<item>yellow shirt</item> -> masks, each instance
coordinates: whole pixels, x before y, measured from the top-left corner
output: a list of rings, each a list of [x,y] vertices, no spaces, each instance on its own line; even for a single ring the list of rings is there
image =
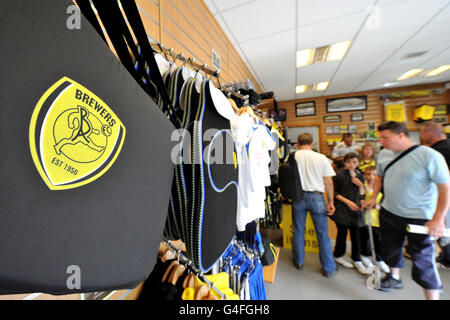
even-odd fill
[[[240,300],[239,295],[235,294],[232,289],[228,287],[229,285],[229,276],[227,272],[222,272],[217,274],[211,275],[207,275],[205,276],[209,281],[214,283],[215,286],[221,293],[226,295],[228,300]],[[196,289],[202,285],[209,286],[196,277],[195,278],[195,288],[185,288],[182,295],[182,300],[194,300],[195,293]],[[218,297],[220,300],[221,296],[213,289],[211,289],[211,293]]]
[[[361,160],[361,162],[359,168],[362,171],[366,170],[364,169],[370,166],[374,166],[375,168],[376,164],[376,162],[373,158],[372,160]]]
[[[375,208],[371,209],[368,216],[366,214],[365,221],[366,219],[366,224],[369,225],[369,216],[370,214],[370,221],[372,226],[374,227],[378,227],[380,226],[379,221],[379,210]],[[365,196],[365,200],[368,201],[371,197],[373,193],[373,192],[372,188],[368,186],[366,181],[365,186],[366,193]],[[379,193],[376,200],[376,204],[378,205],[381,203],[382,197],[382,193]]]

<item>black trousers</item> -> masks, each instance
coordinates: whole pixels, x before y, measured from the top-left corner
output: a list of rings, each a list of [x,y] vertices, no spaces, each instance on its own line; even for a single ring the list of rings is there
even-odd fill
[[[370,240],[369,229],[368,225],[360,228],[361,253],[361,254],[365,256],[372,257],[371,245]],[[373,227],[372,225],[372,232],[374,241],[375,253],[376,260],[378,261],[382,260],[381,251],[381,237],[380,228],[378,227]]]
[[[356,226],[349,226],[336,223],[337,230],[337,234],[334,251],[334,257],[338,258],[344,255],[346,250],[346,246],[347,232],[350,231],[352,258],[353,261],[361,261],[361,257],[360,253],[361,249],[360,242],[360,228]]]
[[[389,267],[398,268],[402,268],[404,264],[403,257],[403,247],[407,236],[408,241],[407,250],[411,257],[413,262],[412,275],[413,280],[425,289],[440,289],[442,285],[436,265],[435,260],[435,245],[428,235],[408,233],[406,229],[408,224],[423,225],[428,221],[423,219],[409,219],[394,214],[382,208],[380,211],[381,247],[381,251],[383,259]]]

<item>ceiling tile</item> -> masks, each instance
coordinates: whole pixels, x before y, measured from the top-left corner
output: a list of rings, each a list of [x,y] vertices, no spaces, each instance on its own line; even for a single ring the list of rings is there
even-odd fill
[[[448,44],[447,48],[438,54],[421,65],[422,68],[432,68],[437,67],[442,65],[446,65],[450,64],[450,44]]]
[[[410,1],[394,3],[394,4],[380,8],[380,14],[379,29],[373,28],[366,24],[360,34],[360,37],[370,36],[381,33],[386,34],[393,31],[414,27],[418,30],[430,19],[442,9],[446,3],[447,5],[449,0],[429,0],[425,1],[421,0],[410,0]]]
[[[326,21],[327,20],[339,18],[339,17],[356,13],[366,12],[374,1],[372,0],[338,0],[340,1],[332,0],[321,0],[317,1],[307,0],[300,0],[298,6],[298,25],[301,26],[313,24]]]
[[[219,24],[226,35],[229,41],[234,45],[236,44],[236,40],[234,36],[230,30],[229,30],[228,26],[223,19],[219,14],[216,14],[214,17]]]
[[[331,78],[340,62],[341,61],[331,61],[333,62],[328,62],[315,64],[300,68],[297,68],[297,85],[301,85],[305,84],[307,85],[314,84],[320,82],[329,81]]]
[[[298,40],[297,50],[308,48],[313,48],[332,44],[339,41],[352,40],[356,34],[364,20],[366,15],[364,14],[352,14],[354,15],[335,19],[311,25],[299,27],[298,30],[297,42]]]
[[[334,93],[350,92],[354,89],[389,57],[397,49],[399,44],[403,43],[407,39],[413,34],[415,29],[404,29],[397,32],[392,32],[388,34],[378,34],[371,37],[357,38],[348,52],[331,83],[328,90]],[[387,78],[385,82],[389,82],[392,80]]]
[[[307,98],[318,97],[323,96],[324,92],[325,91],[314,91],[312,92],[307,92],[299,94],[296,94],[296,99],[302,99]]]
[[[296,99],[295,90],[296,89],[291,87],[289,83],[284,84],[283,82],[283,84],[276,86],[268,87],[267,90],[270,91],[274,91],[275,98],[277,101],[281,101],[290,100]]]
[[[259,77],[266,87],[276,83],[283,82],[287,79],[292,82],[291,87],[295,87],[295,68],[291,68],[295,63],[294,54],[290,53],[282,54],[276,57],[261,58],[256,60],[252,60],[252,65],[257,72],[258,77]]]
[[[278,56],[281,54],[288,53],[293,56],[295,55],[295,30],[288,30],[288,31],[279,33],[255,40],[248,41],[241,44],[242,49],[250,60],[256,60],[267,57],[271,57]]]
[[[279,1],[267,0],[259,0],[250,2],[238,8],[224,12],[222,16],[226,21],[228,26],[237,40],[237,41],[242,42],[266,36],[291,29],[295,28],[295,0],[283,0],[281,6]]]
[[[219,11],[223,12],[231,9],[235,9],[252,2],[258,1],[256,0],[225,0],[227,1],[221,0],[211,0],[214,1]]]
[[[281,1],[265,0],[204,0],[211,11],[218,10],[215,17],[243,59],[265,90],[274,92],[279,101],[292,99],[379,89],[386,83],[394,81],[397,77],[410,69],[417,67],[429,68],[450,63],[450,43],[443,38],[450,33],[450,0],[285,0]],[[343,61],[319,64],[298,69],[295,66],[295,50],[327,45],[344,40],[353,40],[352,46]],[[326,91],[295,95],[295,84],[311,84],[332,79]],[[450,71],[437,77],[422,79],[411,79],[393,86],[402,86],[410,84],[450,81]],[[376,2],[380,12],[379,28],[366,23],[370,6]],[[406,54],[420,51],[428,51],[422,56],[410,59],[400,59]],[[294,29],[297,20],[299,28]]]

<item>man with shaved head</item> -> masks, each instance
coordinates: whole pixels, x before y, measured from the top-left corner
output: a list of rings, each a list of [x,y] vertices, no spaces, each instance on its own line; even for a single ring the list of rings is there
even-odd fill
[[[446,161],[449,168],[450,168],[450,142],[445,133],[443,128],[440,124],[432,122],[427,122],[421,127],[420,132],[420,139],[422,144],[429,146],[439,152],[443,155]],[[441,247],[441,252],[437,260],[442,266],[446,268],[450,268],[450,238],[444,237],[440,238],[438,242]],[[446,227],[449,228],[450,226],[450,221],[449,214],[447,214],[446,219]]]

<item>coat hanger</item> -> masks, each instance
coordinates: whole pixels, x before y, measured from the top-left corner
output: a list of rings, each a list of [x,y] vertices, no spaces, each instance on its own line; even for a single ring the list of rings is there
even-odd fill
[[[183,282],[183,288],[195,288],[195,275],[191,273],[189,273],[185,278]]]
[[[171,260],[175,258],[176,256],[174,252],[172,250],[168,249],[168,251],[167,249],[163,255],[162,255],[160,259],[163,263],[169,260]]]
[[[186,269],[185,265],[179,264],[178,265],[174,267],[171,271],[170,275],[167,281],[175,286],[178,280],[184,273]]]
[[[183,284],[183,288],[195,288],[195,280],[196,276],[192,273],[191,264],[192,266],[192,261],[189,261],[187,267],[188,274],[184,279]]]
[[[214,283],[210,283],[208,286],[209,293],[208,296],[207,296],[202,300],[219,300],[219,299],[216,295],[212,293],[212,288],[214,285]]]
[[[162,281],[162,282],[166,282],[173,268],[176,268],[179,264],[180,263],[176,260],[175,260],[171,262],[169,266],[166,270],[163,276]]]
[[[210,291],[206,285],[202,284],[202,285],[196,288],[194,296],[194,300],[203,300],[209,295]]]

